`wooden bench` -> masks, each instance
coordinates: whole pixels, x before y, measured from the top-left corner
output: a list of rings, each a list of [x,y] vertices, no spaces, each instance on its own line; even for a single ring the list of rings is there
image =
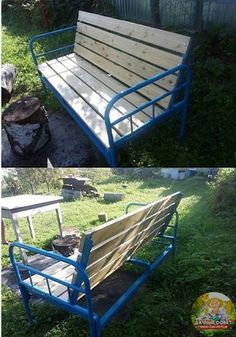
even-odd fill
[[[179,112],[181,117],[180,137],[183,137],[190,85],[190,73],[187,64],[187,60],[189,53],[190,37],[137,24],[95,14],[79,11],[78,27],[72,27],[34,36],[30,42],[30,49],[42,81],[52,92],[90,138],[105,157],[111,166],[117,166],[116,157],[116,149],[129,141],[155,123],[160,122],[170,116],[175,112]],[[68,45],[39,54],[34,52],[34,43],[39,40],[70,31],[76,31],[74,45]],[[39,64],[39,59],[47,57],[47,61]],[[65,54],[56,58],[58,52]]]
[[[96,337],[100,336],[105,326],[127,300],[133,295],[149,276],[152,271],[164,260],[175,247],[178,223],[178,217],[177,208],[182,197],[182,193],[178,192],[158,201],[146,205],[84,233],[80,245],[77,261],[21,243],[12,243],[9,248],[11,261],[16,274],[25,308],[31,323],[33,318],[29,306],[30,295],[35,295],[77,315],[89,321],[91,337]],[[144,271],[138,278],[109,310],[101,317],[94,312],[90,291],[126,262],[143,267]],[[42,271],[36,269],[17,261],[13,251],[15,247],[55,259],[58,262]],[[145,261],[134,257],[137,252],[152,241],[163,248],[153,262]],[[82,307],[77,300],[84,295],[88,306]],[[21,271],[28,271],[29,279],[22,280]],[[137,206],[137,203],[130,203],[127,208],[127,213],[131,206]],[[172,234],[166,233],[167,229],[172,230]],[[171,221],[175,214],[175,223]]]

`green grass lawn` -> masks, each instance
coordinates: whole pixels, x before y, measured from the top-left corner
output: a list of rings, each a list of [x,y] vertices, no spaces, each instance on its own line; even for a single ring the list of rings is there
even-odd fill
[[[196,176],[185,180],[176,182],[161,178],[129,179],[117,176],[112,176],[95,181],[95,185],[101,194],[107,191],[119,191],[125,193],[125,200],[115,203],[106,203],[87,198],[71,202],[63,202],[61,205],[64,227],[76,227],[82,231],[98,224],[97,216],[98,212],[106,212],[110,219],[118,216],[124,213],[125,205],[131,201],[150,202],[179,190],[183,192],[184,196],[179,208],[180,218],[176,257],[167,259],[153,274],[142,291],[137,294],[130,308],[127,320],[121,321],[114,319],[107,327],[104,332],[103,337],[154,337],[194,337],[200,336],[191,325],[191,306],[199,295],[212,291],[216,291],[226,294],[236,304],[235,290],[236,286],[236,255],[235,214],[225,212],[224,215],[212,212],[212,187],[204,178]],[[30,337],[83,337],[88,336],[88,329],[86,323],[77,317],[56,309],[46,304],[32,308],[37,320],[37,324],[30,328],[27,324],[22,302],[13,295],[10,290],[3,288],[2,307],[3,337],[22,337],[26,335]],[[33,217],[36,234],[36,243],[31,240],[24,219],[19,222],[25,242],[40,247],[49,247],[51,241],[58,232],[56,218],[50,212]],[[4,267],[9,264],[7,246],[2,246],[2,262]],[[14,241],[14,235],[8,222],[7,229],[7,238]],[[236,336],[235,331],[224,335],[229,337]],[[146,253],[153,253],[152,247],[148,246]],[[127,183],[128,187],[124,190],[121,183]]]
[[[236,44],[235,33],[227,35],[214,31],[209,33],[204,33],[200,36],[199,43],[191,57],[192,78],[191,93],[187,124],[187,131],[184,143],[180,144],[178,140],[179,121],[176,117],[155,128],[123,150],[119,152],[119,161],[122,166],[192,166],[234,166],[236,161],[236,148],[235,95],[232,94],[236,83],[236,67],[234,59]],[[3,13],[2,54],[2,63],[11,62],[17,66],[17,80],[12,101],[25,95],[37,95],[49,111],[59,110],[59,105],[50,93],[44,93],[27,47],[30,36],[43,30],[39,25],[33,23],[24,15],[17,11],[10,10]],[[57,43],[58,39],[54,39],[47,44],[48,48]],[[97,166],[107,164],[103,163],[96,163]]]

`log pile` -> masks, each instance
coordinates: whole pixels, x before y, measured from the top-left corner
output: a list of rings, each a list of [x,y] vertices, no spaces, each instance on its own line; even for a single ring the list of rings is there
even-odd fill
[[[37,97],[26,97],[19,100],[11,105],[3,112],[2,119],[2,124],[6,131],[7,136],[12,149],[14,153],[24,156],[30,156],[45,146],[50,139],[50,133],[48,123],[48,119],[46,111],[42,105]]]
[[[65,200],[71,200],[82,197],[80,196],[94,197],[98,197],[100,196],[96,188],[88,183],[92,179],[86,178],[67,177],[63,177],[62,195]]]

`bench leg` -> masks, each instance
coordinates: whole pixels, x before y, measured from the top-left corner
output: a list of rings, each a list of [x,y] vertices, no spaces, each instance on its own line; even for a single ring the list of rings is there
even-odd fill
[[[113,167],[117,167],[116,152],[114,147],[112,148],[110,148],[108,154],[108,161],[110,166]]]
[[[26,311],[29,323],[32,325],[34,321],[34,318],[32,314],[31,309],[29,304],[30,296],[25,288],[21,285],[20,284],[20,289],[21,293],[24,306],[24,307]]]

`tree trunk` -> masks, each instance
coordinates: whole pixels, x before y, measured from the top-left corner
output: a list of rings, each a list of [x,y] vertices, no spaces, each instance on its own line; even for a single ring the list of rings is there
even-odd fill
[[[78,237],[74,234],[70,235],[66,235],[65,237],[58,237],[57,239],[53,240],[52,246],[54,251],[58,252],[64,256],[68,257],[69,256],[74,254],[75,249],[79,247],[80,239],[80,237]]]
[[[42,148],[50,139],[50,133],[49,131],[47,114],[44,108],[40,103],[39,99],[35,97],[26,97],[16,102],[9,107],[5,110],[2,116],[3,125],[6,131],[8,138],[10,144],[13,151],[17,154],[25,156],[29,156]]]
[[[16,69],[14,65],[10,64],[4,64],[1,69],[1,85],[2,101],[2,105],[3,105],[9,102],[10,100],[13,88],[16,78]]]

